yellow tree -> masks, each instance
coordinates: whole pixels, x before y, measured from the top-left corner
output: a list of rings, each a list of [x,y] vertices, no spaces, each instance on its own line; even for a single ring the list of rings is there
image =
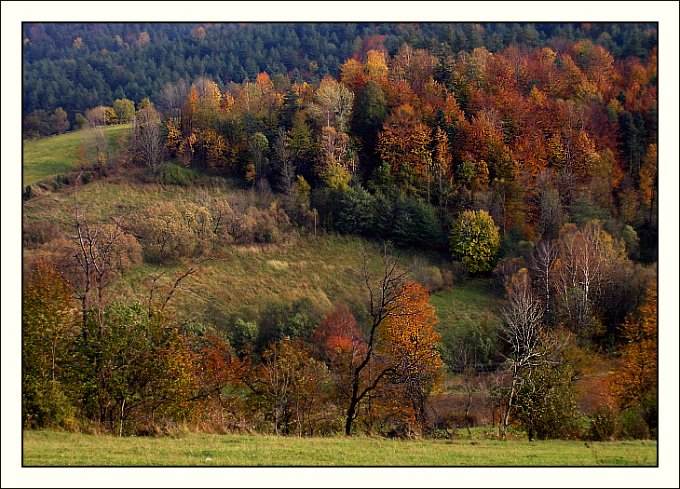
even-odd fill
[[[656,282],[652,282],[647,290],[644,302],[635,313],[629,316],[623,325],[623,336],[626,342],[621,353],[621,369],[614,375],[613,384],[613,390],[622,408],[630,407],[644,401],[646,397],[655,395],[657,388],[658,351],[657,340],[657,297]]]

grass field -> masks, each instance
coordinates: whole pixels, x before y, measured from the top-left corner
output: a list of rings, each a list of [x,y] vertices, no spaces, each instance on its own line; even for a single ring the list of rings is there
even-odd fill
[[[555,441],[529,441],[463,440],[396,440],[368,437],[295,438],[252,435],[230,435],[188,434],[177,437],[142,438],[138,437],[123,438],[48,431],[25,431],[23,435],[24,446],[23,461],[24,466],[653,466],[657,464],[657,444],[651,441],[607,442]]]
[[[78,155],[78,148],[83,142],[85,131],[79,130],[67,134],[25,141],[23,147],[23,186],[29,185],[46,178],[73,171]],[[116,149],[119,138],[131,129],[129,124],[108,126],[104,129],[109,139],[109,144]]]

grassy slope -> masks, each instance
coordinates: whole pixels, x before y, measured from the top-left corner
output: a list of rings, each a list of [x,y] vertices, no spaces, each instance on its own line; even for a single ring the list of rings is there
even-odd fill
[[[85,131],[81,130],[66,134],[38,139],[24,142],[23,153],[23,185],[32,184],[43,179],[72,171],[77,160],[78,148],[83,142]],[[104,129],[113,148],[117,147],[118,139],[130,129],[130,124],[109,126]]]
[[[449,289],[436,292],[431,296],[431,302],[437,310],[441,329],[462,328],[471,323],[484,323],[495,324],[500,320],[498,312],[499,299],[492,288],[491,281],[487,279],[476,279],[461,285],[455,285]]]
[[[266,303],[274,300],[290,302],[307,296],[325,310],[337,301],[356,303],[361,301],[363,291],[357,286],[361,283],[354,273],[362,268],[361,250],[367,247],[371,263],[378,266],[379,252],[377,245],[358,238],[329,235],[315,239],[302,237],[290,245],[254,246],[229,246],[214,259],[201,263],[198,272],[184,283],[184,291],[173,298],[175,306],[201,317],[208,306],[224,314],[238,312],[251,317]],[[135,184],[100,180],[81,187],[78,191],[79,202],[84,206],[89,220],[103,222],[112,216],[125,216],[160,201],[197,199],[209,195],[221,194],[244,199],[247,193],[226,186],[221,188],[181,187]],[[431,299],[438,311],[442,328],[464,326],[468,320],[495,320],[493,310],[497,301],[486,288],[485,282],[479,281],[471,284],[455,285],[450,289],[438,292]],[[65,231],[72,221],[73,192],[62,191],[24,202],[24,221],[50,221],[58,224]],[[131,294],[140,298],[146,297],[148,276],[166,271],[162,284],[169,285],[171,276],[190,266],[188,262],[164,266],[142,264],[127,273],[120,285]],[[413,258],[419,254],[411,250],[399,252],[401,263],[407,267]],[[432,264],[432,257],[422,255],[422,260]]]
[[[381,438],[358,437],[349,439],[343,437],[313,438],[278,437],[254,435],[226,435],[190,434],[177,437],[142,438],[136,437],[124,438],[45,431],[26,431],[23,435],[24,444],[23,461],[25,466],[126,466],[130,465],[145,466],[243,466],[248,465],[271,466],[307,466],[314,465],[337,466],[624,466],[652,466],[657,464],[657,446],[655,442],[643,441],[597,443],[574,441],[541,441],[537,442],[478,440],[393,440]]]

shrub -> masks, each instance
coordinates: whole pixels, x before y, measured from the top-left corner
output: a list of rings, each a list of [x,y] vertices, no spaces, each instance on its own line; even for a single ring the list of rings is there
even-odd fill
[[[411,265],[411,271],[413,278],[413,280],[421,284],[427,288],[430,293],[436,291],[441,290],[444,286],[444,280],[439,267],[430,265],[424,260],[420,258],[414,258]]]
[[[250,346],[253,346],[255,341],[258,337],[259,329],[257,323],[250,321],[246,321],[237,317],[229,327],[228,334],[228,339],[231,346],[238,351],[243,351]]]
[[[619,420],[619,424],[617,436],[623,439],[649,439],[651,435],[643,410],[637,406],[620,411]]]
[[[615,439],[619,428],[618,425],[618,412],[608,404],[597,409],[597,411],[593,414],[590,425],[589,436],[593,441],[610,441]]]
[[[77,427],[76,411],[68,398],[59,382],[55,381],[44,384],[35,383],[26,381],[24,385],[24,394],[22,403],[24,424],[25,428],[43,428],[48,427],[72,430]]]
[[[29,248],[35,247],[58,239],[63,237],[57,225],[47,221],[39,221],[35,222],[24,223],[22,227],[23,242],[23,246]]]
[[[308,340],[311,336],[321,319],[321,314],[309,298],[303,298],[296,301],[291,305],[284,303],[272,303],[265,307],[260,316],[260,328],[256,343],[256,348],[261,351],[270,344],[286,338]]]
[[[211,216],[206,208],[190,202],[161,202],[150,207],[136,217],[136,221],[133,227],[143,246],[145,260],[150,262],[163,263],[183,257],[199,255],[210,251],[212,245]]]
[[[158,182],[164,185],[191,186],[197,178],[197,174],[195,170],[183,167],[177,164],[171,163],[166,164],[168,165],[164,165],[158,174],[157,178]]]

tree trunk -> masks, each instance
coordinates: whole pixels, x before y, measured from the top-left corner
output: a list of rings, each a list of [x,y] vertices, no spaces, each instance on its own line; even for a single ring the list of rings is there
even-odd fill
[[[353,423],[356,412],[358,401],[354,392],[353,391],[353,396],[350,402],[350,404],[347,410],[345,425],[345,435],[350,437],[351,433],[352,423]]]

